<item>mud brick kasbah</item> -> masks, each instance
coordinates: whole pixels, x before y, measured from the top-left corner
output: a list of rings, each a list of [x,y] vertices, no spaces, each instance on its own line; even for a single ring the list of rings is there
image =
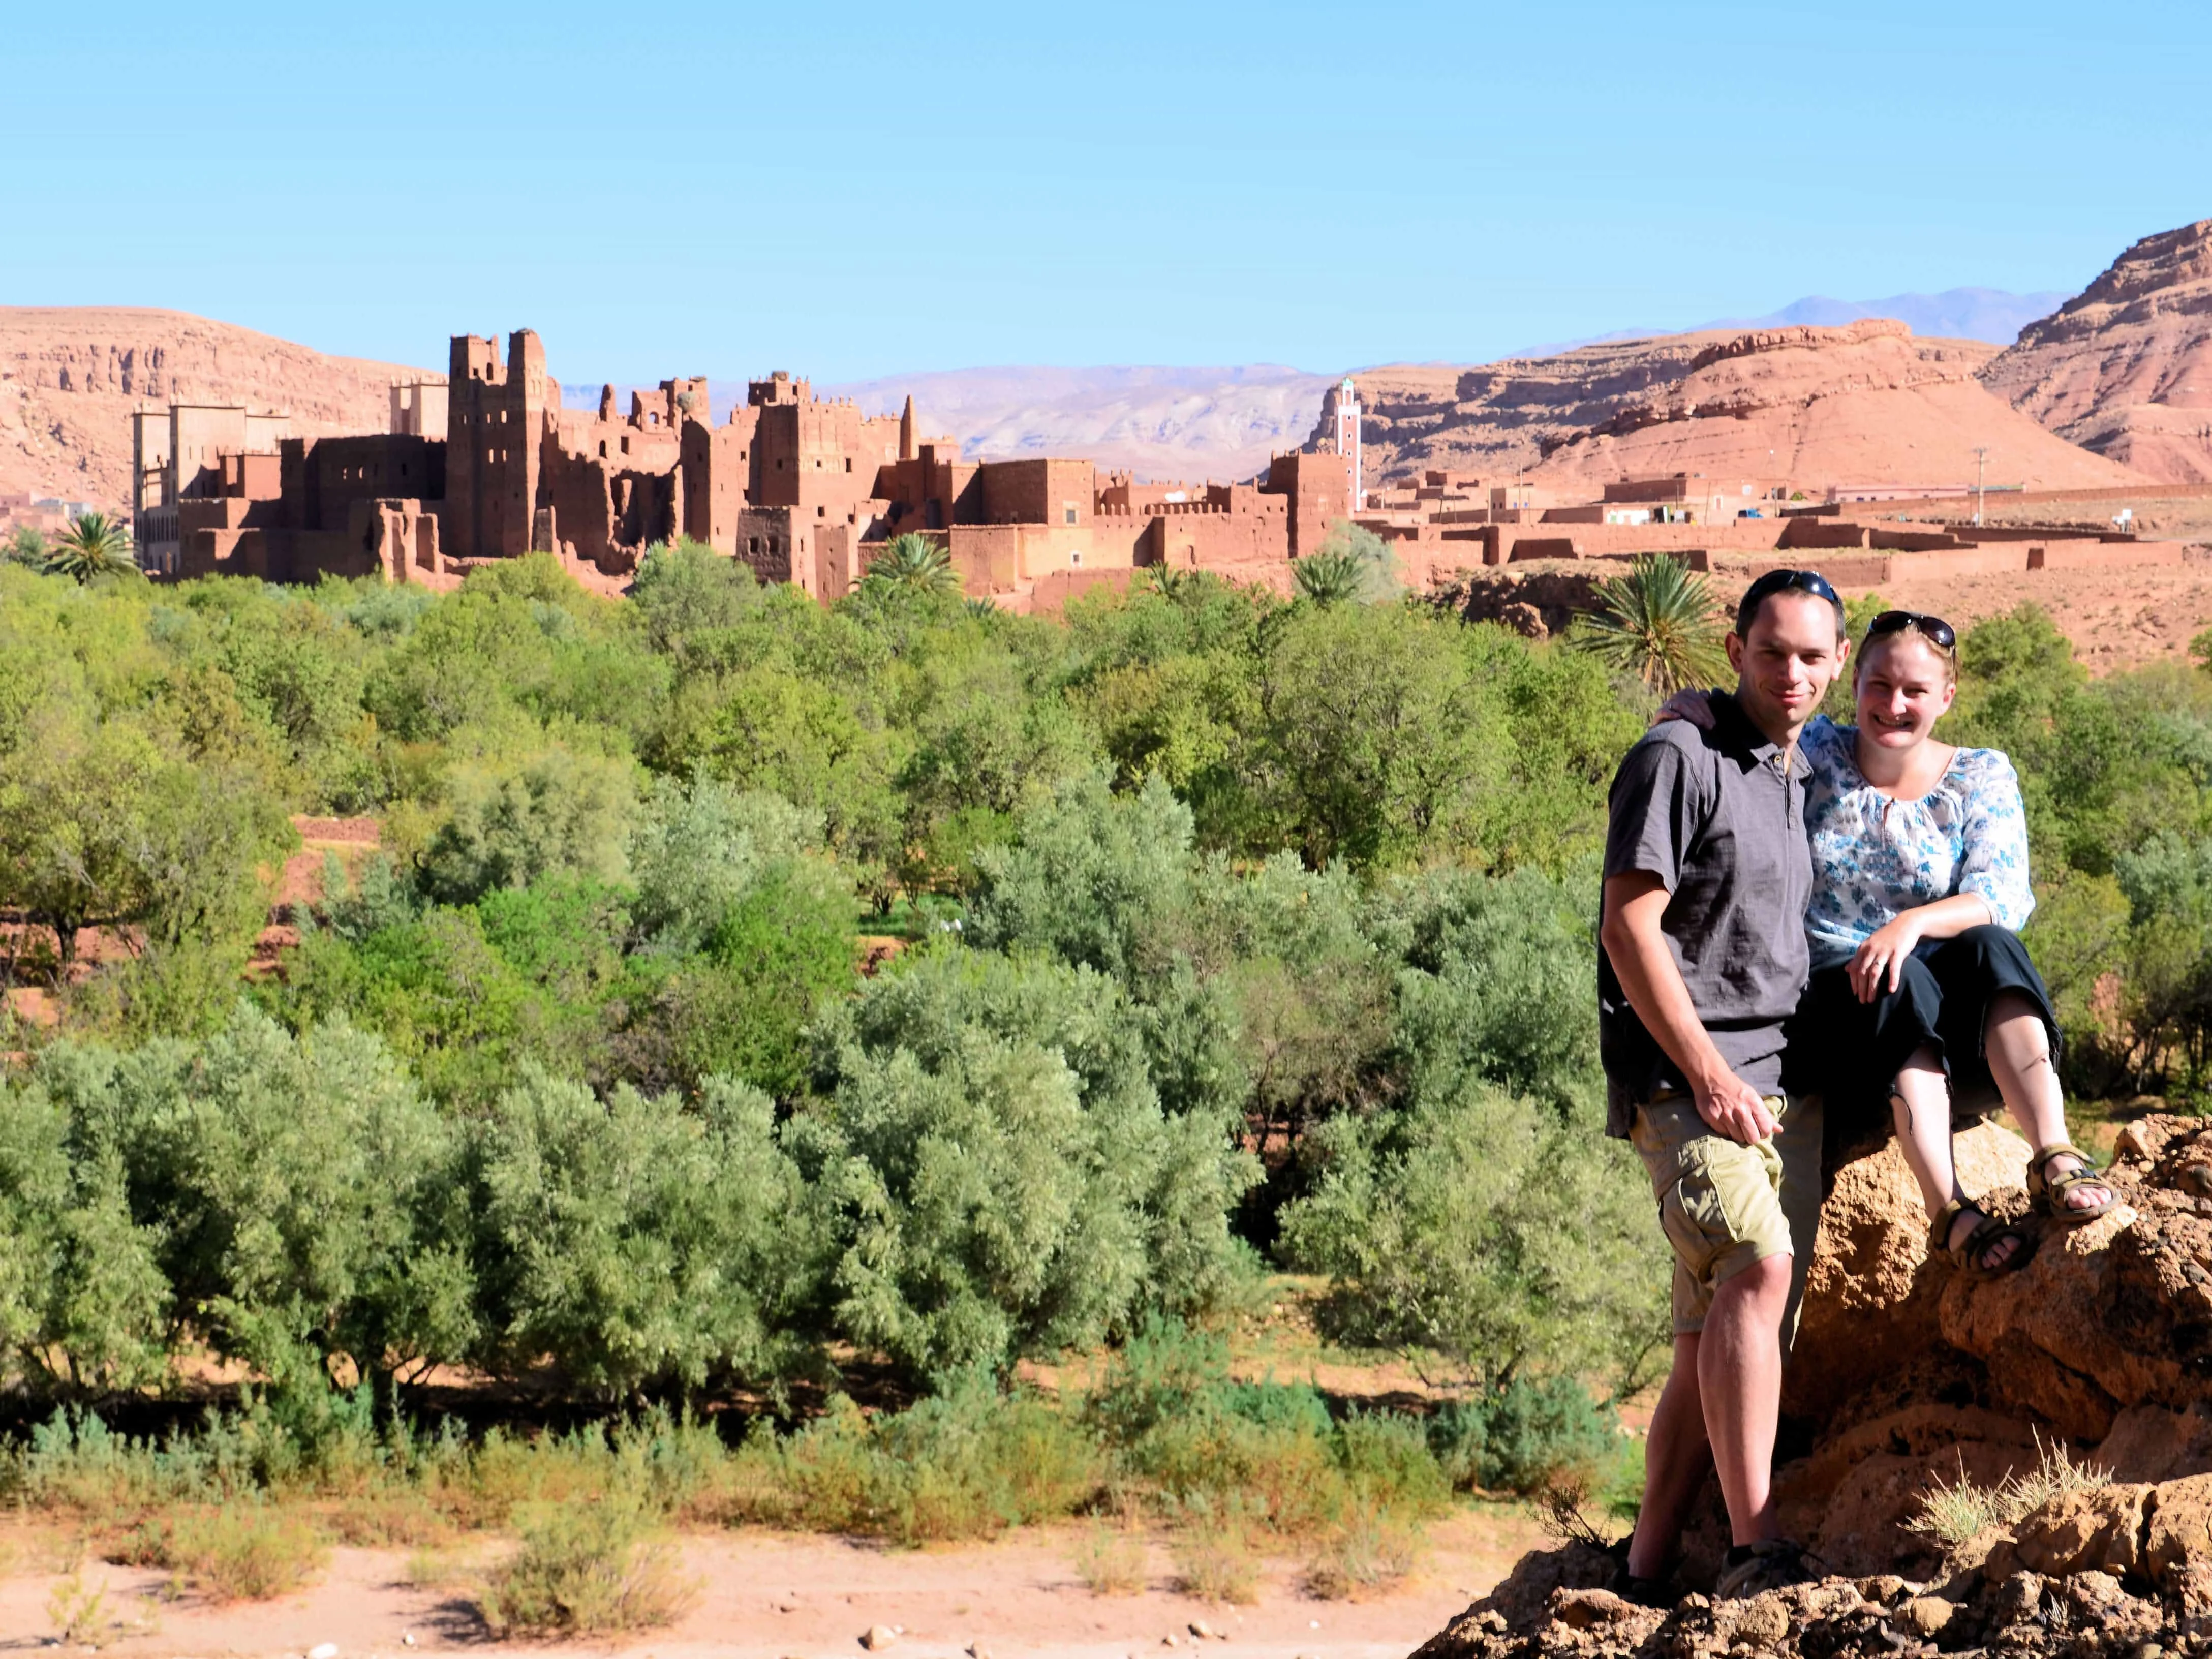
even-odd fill
[[[447,380],[392,383],[384,433],[295,436],[285,413],[183,403],[132,415],[134,529],[142,563],[158,578],[234,574],[284,582],[371,575],[443,590],[484,561],[549,552],[597,591],[623,592],[647,546],[685,536],[826,602],[851,591],[890,537],[917,532],[944,545],[968,593],[1014,610],[1054,610],[1089,587],[1124,585],[1145,568],[1196,569],[1290,591],[1291,566],[1346,519],[1389,542],[1405,581],[1428,589],[1470,568],[1674,551],[1725,580],[1803,549],[1819,549],[1836,580],[1861,585],[1925,577],[2181,561],[2182,544],[2063,527],[1897,525],[1898,507],[1959,507],[1949,487],[1826,488],[1815,506],[1789,479],[1676,473],[1577,489],[1428,471],[1362,489],[1359,393],[1349,380],[1327,392],[1318,434],[1247,483],[1147,483],[1079,459],[965,459],[955,439],[923,433],[911,397],[899,416],[872,416],[783,373],[749,383],[744,401],[714,425],[705,378],[666,379],[621,409],[610,386],[592,410],[565,408],[538,335],[520,329],[507,338],[453,337]],[[1844,520],[1845,504],[1877,498],[1887,524]]]
[[[921,432],[911,398],[899,417],[865,416],[852,401],[820,398],[783,372],[752,383],[723,425],[713,425],[704,378],[666,380],[620,411],[610,386],[594,410],[564,408],[537,334],[520,330],[506,343],[470,335],[452,339],[448,381],[392,386],[387,432],[309,440],[290,434],[285,416],[182,404],[134,415],[135,522],[143,563],[163,577],[236,574],[287,582],[382,573],[388,580],[447,588],[479,562],[539,551],[556,554],[590,585],[618,591],[648,545],[686,536],[826,600],[849,591],[890,537],[918,531],[945,545],[969,592],[1025,609],[1158,565],[1285,584],[1290,562],[1357,510],[1351,458],[1331,449],[1275,456],[1264,477],[1246,484],[1144,484],[1081,459],[963,460],[956,441]]]

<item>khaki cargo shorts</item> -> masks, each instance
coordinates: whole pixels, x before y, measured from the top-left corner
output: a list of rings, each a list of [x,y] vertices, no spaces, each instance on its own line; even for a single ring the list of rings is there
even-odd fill
[[[1711,1131],[1687,1094],[1667,1093],[1636,1109],[1631,1137],[1650,1176],[1662,1229],[1674,1252],[1673,1320],[1677,1334],[1700,1332],[1717,1287],[1736,1273],[1769,1256],[1788,1253],[1794,1256],[1790,1294],[1783,1328],[1785,1352],[1793,1338],[1817,1230],[1821,1197],[1822,1121],[1819,1097],[1766,1097],[1784,1133],[1757,1146],[1744,1146]]]

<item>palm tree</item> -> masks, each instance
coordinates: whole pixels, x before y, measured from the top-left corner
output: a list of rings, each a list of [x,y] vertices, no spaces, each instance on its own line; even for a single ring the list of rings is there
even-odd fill
[[[69,576],[82,584],[104,574],[138,574],[138,568],[131,553],[129,532],[119,524],[98,513],[87,513],[76,519],[46,554],[41,568],[47,574]]]
[[[1174,568],[1163,563],[1147,567],[1145,575],[1140,579],[1142,586],[1159,597],[1172,601],[1182,602],[1195,589],[1197,572],[1188,568]]]
[[[909,532],[890,538],[869,566],[863,581],[880,592],[956,592],[962,586],[945,548],[925,535]]]
[[[1344,603],[1354,603],[1364,599],[1369,590],[1372,572],[1372,562],[1350,550],[1326,548],[1291,562],[1291,573],[1301,594],[1322,608]]]
[[[1727,666],[1722,622],[1705,580],[1692,573],[1685,562],[1668,554],[1645,554],[1634,558],[1630,574],[1596,584],[1597,611],[1577,618],[1569,640],[1620,672],[1637,678],[1662,698],[1688,686],[1711,684],[1723,678]]]

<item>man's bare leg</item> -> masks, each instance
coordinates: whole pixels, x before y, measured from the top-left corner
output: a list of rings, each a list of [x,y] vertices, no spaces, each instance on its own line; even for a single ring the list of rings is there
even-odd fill
[[[1783,1359],[1779,1334],[1788,1300],[1793,1258],[1788,1254],[1770,1256],[1734,1274],[1716,1289],[1697,1352],[1698,1385],[1707,1435],[1730,1519],[1733,1544],[1765,1542],[1779,1535],[1771,1486]]]
[[[1647,1437],[1645,1482],[1641,1506],[1628,1557],[1628,1573],[1638,1578],[1657,1579],[1667,1572],[1711,1458],[1698,1380],[1699,1336],[1693,1333],[1675,1335],[1672,1369],[1653,1415]]]

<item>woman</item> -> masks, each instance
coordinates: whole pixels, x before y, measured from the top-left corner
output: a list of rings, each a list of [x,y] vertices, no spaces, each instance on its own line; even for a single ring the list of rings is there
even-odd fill
[[[2015,933],[2033,909],[2025,818],[2014,770],[2003,752],[1937,743],[1930,732],[1956,696],[1956,634],[1940,618],[1894,610],[1874,617],[1855,659],[1856,728],[1815,718],[1799,739],[1809,770],[1806,815],[1814,866],[1814,896],[1807,919],[1814,971],[1791,1037],[1791,1085],[1826,1092],[1832,1111],[1887,1097],[1899,1141],[1931,1218],[1930,1245],[1978,1277],[2026,1266],[2035,1238],[2027,1227],[1993,1218],[1960,1188],[1952,1155],[1952,1084],[1991,1080],[2035,1151],[2028,1169],[2029,1192],[2043,1214],[2057,1225],[2081,1225],[2112,1209],[2116,1197],[2066,1138],[2049,995]]]

